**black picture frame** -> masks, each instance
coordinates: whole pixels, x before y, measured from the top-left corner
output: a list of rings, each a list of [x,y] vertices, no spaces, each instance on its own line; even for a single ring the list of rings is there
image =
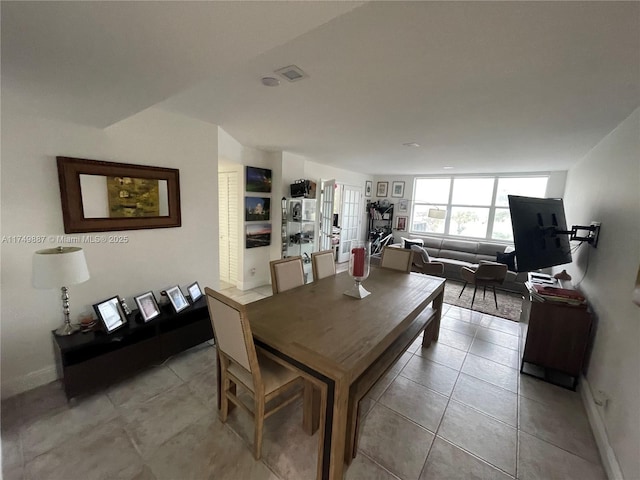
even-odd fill
[[[187,301],[178,285],[166,289],[166,293],[171,305],[176,313],[178,313],[191,305]]]
[[[268,169],[246,166],[246,192],[265,193],[271,193],[272,185],[272,171]]]
[[[150,291],[134,297],[136,304],[140,313],[140,315],[144,322],[147,322],[159,316],[161,312],[157,302],[154,295],[152,291]]]
[[[106,332],[110,333],[126,325],[128,320],[118,296],[114,296],[112,297],[92,305],[97,316],[100,320]]]
[[[245,246],[246,249],[270,246],[271,242],[271,238],[272,228],[270,223],[266,223],[264,224],[247,224],[245,228],[246,233]]]
[[[191,299],[191,302],[194,303],[203,296],[203,294],[198,282],[193,283],[187,287],[187,290]]]

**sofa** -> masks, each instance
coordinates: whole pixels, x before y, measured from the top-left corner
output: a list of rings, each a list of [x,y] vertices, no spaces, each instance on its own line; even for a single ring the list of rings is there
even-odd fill
[[[433,262],[441,262],[444,266],[444,277],[456,280],[463,281],[460,274],[461,267],[468,267],[475,268],[481,262],[496,262],[498,253],[503,254],[507,245],[482,241],[461,240],[441,237],[421,236],[411,240],[422,240],[423,246],[429,254],[429,260]],[[509,269],[506,278],[500,289],[522,293],[526,292],[525,283],[527,279],[527,272],[518,273]],[[423,260],[418,252],[414,252],[414,271],[422,272]],[[403,243],[394,245],[403,248]]]

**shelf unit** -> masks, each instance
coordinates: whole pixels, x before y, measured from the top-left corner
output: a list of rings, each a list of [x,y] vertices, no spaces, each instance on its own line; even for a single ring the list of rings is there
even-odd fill
[[[368,239],[373,242],[380,235],[384,237],[393,232],[393,224],[394,204],[391,203],[382,207],[379,202],[367,202],[368,230]]]
[[[285,257],[296,256],[302,256],[304,269],[307,281],[311,281],[311,253],[317,250],[316,244],[317,234],[316,215],[317,201],[313,199],[295,198],[288,201],[286,229],[286,250]]]

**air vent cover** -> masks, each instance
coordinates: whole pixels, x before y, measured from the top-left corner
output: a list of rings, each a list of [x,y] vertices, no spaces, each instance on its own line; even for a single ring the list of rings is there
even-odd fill
[[[285,67],[279,69],[273,72],[279,75],[291,82],[294,82],[308,77],[309,76],[298,67],[294,65],[289,66]]]

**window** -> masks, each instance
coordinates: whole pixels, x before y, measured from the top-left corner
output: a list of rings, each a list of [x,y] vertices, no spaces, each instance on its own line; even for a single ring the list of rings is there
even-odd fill
[[[449,177],[415,178],[411,227],[411,233],[433,233],[454,236],[490,239],[502,241],[513,241],[510,216],[508,206],[508,195],[516,195],[538,197],[544,197],[549,176],[533,176]]]

